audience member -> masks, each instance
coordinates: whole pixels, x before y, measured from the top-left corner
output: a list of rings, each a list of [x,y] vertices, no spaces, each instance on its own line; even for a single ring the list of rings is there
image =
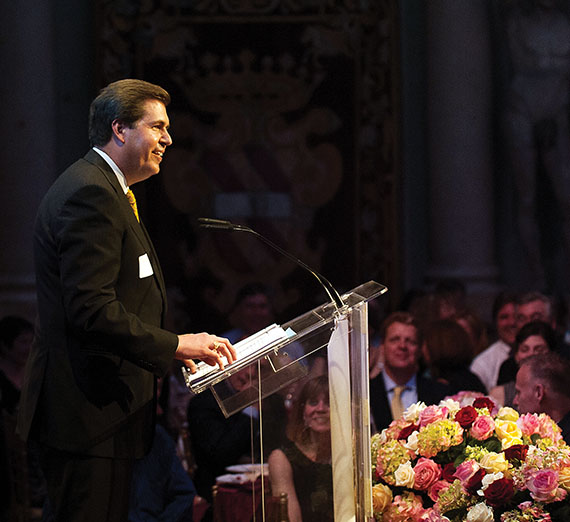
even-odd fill
[[[16,448],[6,447],[5,429],[15,431],[15,417],[20,399],[21,389],[23,381],[25,365],[29,355],[34,335],[34,327],[27,319],[17,316],[5,316],[0,321],[0,507],[0,518],[4,509],[9,507],[13,499],[10,499],[10,485],[9,464],[6,460],[9,453],[17,452]],[[37,508],[42,505],[45,494],[45,486],[38,460],[38,453],[35,446],[30,445],[26,451],[28,464],[29,497],[30,505]]]
[[[558,354],[552,352],[547,354],[534,355],[523,360],[516,376],[516,393],[514,401],[515,406],[521,414],[528,413],[546,413],[562,428],[562,435],[567,444],[570,444],[570,388],[568,384],[568,377],[570,373],[570,362]]]
[[[493,306],[492,315],[495,328],[497,333],[498,339],[486,349],[474,358],[471,364],[470,368],[473,373],[477,375],[488,391],[496,386],[501,365],[510,355],[514,343],[517,330],[516,317],[516,297],[514,293],[502,292],[495,298]]]
[[[551,299],[540,292],[529,292],[520,296],[516,303],[516,311],[517,331],[521,329],[527,323],[538,320],[549,323],[554,328],[556,328],[556,319]]]
[[[554,330],[556,327],[556,321],[552,299],[538,292],[530,292],[520,296],[517,301],[516,305],[517,317],[517,332],[521,330],[523,326],[532,321],[542,321],[551,325]],[[508,382],[514,381],[518,370],[518,366],[513,357],[513,349],[508,358],[500,365],[497,381],[497,385],[502,385]]]
[[[448,386],[420,375],[420,347],[422,342],[421,333],[413,316],[407,312],[394,312],[385,319],[381,328],[381,335],[382,339],[381,350],[384,363],[382,372],[370,381],[370,400],[371,418],[376,430],[380,431],[388,426],[394,419],[399,418],[405,409],[415,402],[422,401],[428,404],[437,403],[448,394]]]
[[[270,325],[274,319],[274,313],[270,302],[268,289],[262,283],[250,283],[241,288],[236,297],[235,303],[230,315],[230,320],[235,327],[224,334],[233,344],[249,336]]]
[[[515,378],[521,363],[525,359],[534,355],[544,354],[550,351],[558,351],[558,346],[554,330],[546,323],[542,321],[533,321],[523,326],[517,334],[512,361],[517,370],[514,373],[515,377],[511,380],[501,384],[490,390],[489,395],[499,404],[505,406],[513,406],[513,402],[515,394]]]
[[[135,463],[131,488],[128,522],[141,522],[150,520],[168,522],[193,522],[193,508],[196,491],[192,481],[184,469],[177,454],[174,442],[163,426],[157,424],[155,428],[155,436],[149,453]]]
[[[306,382],[293,406],[287,430],[288,441],[280,448],[273,451],[270,455],[268,461],[272,496],[276,496],[286,492],[288,499],[288,514],[290,522],[320,522],[333,520],[333,498],[330,435],[329,399],[328,376],[320,376]]]
[[[435,300],[437,308],[437,317],[440,319],[450,318],[458,314],[463,312],[466,307],[466,298],[467,294],[465,286],[462,281],[453,278],[439,280],[436,284],[434,292]]]
[[[23,380],[25,365],[30,351],[34,333],[33,325],[26,319],[16,316],[6,316],[0,320],[0,408],[14,415],[20,396],[20,392]]]
[[[430,377],[448,386],[450,395],[463,391],[469,391],[485,393],[486,389],[478,377],[469,370],[469,365],[472,361],[474,349],[472,341],[465,329],[452,319],[441,319],[432,323],[427,329],[423,346],[423,355],[429,371]]]
[[[488,347],[488,339],[487,328],[485,323],[478,314],[471,310],[466,308],[463,312],[458,313],[454,318],[458,324],[464,328],[470,337],[472,341],[474,351],[473,356],[477,355],[483,351]]]

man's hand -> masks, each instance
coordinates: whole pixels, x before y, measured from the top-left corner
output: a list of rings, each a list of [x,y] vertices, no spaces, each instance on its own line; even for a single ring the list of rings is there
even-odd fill
[[[181,360],[190,369],[191,373],[195,373],[197,368],[193,359],[198,359],[212,366],[218,365],[222,369],[224,368],[223,355],[227,360],[228,364],[233,363],[236,359],[236,353],[235,349],[228,339],[205,333],[197,334],[184,334],[178,336],[179,341],[177,349],[175,353],[175,359]]]

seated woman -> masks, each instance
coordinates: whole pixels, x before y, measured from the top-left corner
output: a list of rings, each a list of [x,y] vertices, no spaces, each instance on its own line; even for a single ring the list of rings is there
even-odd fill
[[[293,405],[287,431],[288,441],[279,449],[274,450],[270,455],[268,461],[272,495],[277,496],[285,492],[288,497],[288,513],[290,522],[324,522],[333,520],[332,476],[330,436],[329,401],[328,381],[327,376],[321,375],[306,382]]]
[[[516,335],[515,343],[512,357],[517,368],[524,359],[533,355],[537,355],[546,353],[550,351],[558,351],[558,347],[556,339],[556,334],[549,324],[541,321],[533,321],[523,326]],[[515,381],[512,380],[490,389],[489,396],[499,405],[512,407],[515,394]]]

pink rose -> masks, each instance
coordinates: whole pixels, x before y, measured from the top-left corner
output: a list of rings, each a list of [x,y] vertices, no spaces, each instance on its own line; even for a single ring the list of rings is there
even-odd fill
[[[557,500],[558,488],[558,473],[551,469],[541,469],[543,470],[538,470],[527,479],[526,485],[533,499],[540,502],[550,502]]]
[[[449,411],[447,407],[441,408],[435,405],[432,405],[425,408],[420,412],[419,419],[419,424],[421,428],[436,421],[441,420],[446,418]]]
[[[474,422],[470,429],[470,433],[475,439],[480,440],[485,440],[492,436],[495,429],[495,425],[494,421],[491,416],[485,415],[480,415]]]
[[[441,466],[430,459],[422,457],[418,459],[418,460],[414,470],[415,479],[414,480],[414,488],[420,490],[426,490],[441,477]]]
[[[517,423],[523,435],[529,437],[539,431],[539,420],[537,416],[528,412],[527,414],[521,415],[518,420]]]
[[[450,488],[450,483],[444,480],[438,480],[432,484],[428,490],[428,496],[433,502],[437,502],[440,494]]]
[[[478,471],[479,467],[478,463],[474,460],[467,460],[462,463],[457,467],[456,471],[453,476],[454,477],[460,480],[461,484],[465,485],[470,478]]]

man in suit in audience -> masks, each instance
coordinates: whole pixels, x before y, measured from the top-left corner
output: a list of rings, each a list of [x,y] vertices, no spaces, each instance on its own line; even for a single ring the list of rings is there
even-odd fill
[[[570,375],[570,361],[557,353],[551,352],[544,354],[534,355],[523,360],[517,374],[516,378],[514,406],[521,414],[528,413],[546,413],[560,426],[564,440],[570,445],[570,388],[568,384],[568,375]]]
[[[376,431],[380,431],[388,426],[395,418],[399,418],[405,409],[415,402],[422,401],[427,404],[436,404],[447,395],[448,388],[443,384],[420,375],[421,333],[413,316],[407,312],[395,312],[387,317],[382,324],[381,331],[382,340],[381,349],[383,361],[383,369],[381,373],[370,381],[370,393],[371,415]]]

